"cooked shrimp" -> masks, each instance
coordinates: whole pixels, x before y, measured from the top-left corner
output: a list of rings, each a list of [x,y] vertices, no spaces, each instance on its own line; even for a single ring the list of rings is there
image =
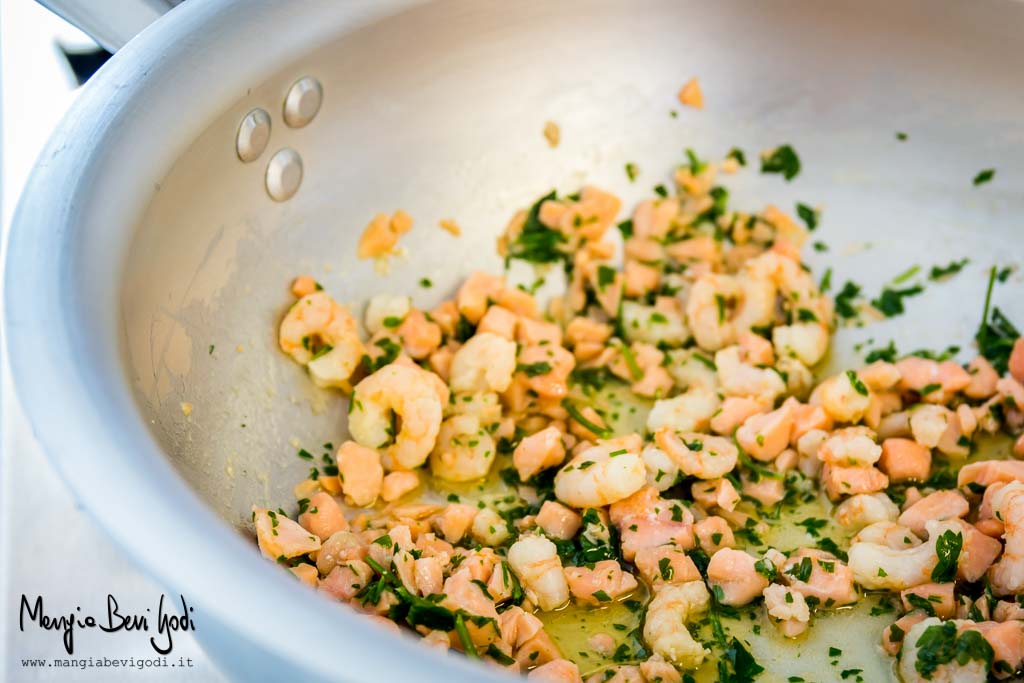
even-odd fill
[[[859,421],[866,413],[870,405],[870,391],[851,370],[832,377],[821,383],[812,395],[811,402],[815,403],[815,395],[823,408],[835,421],[853,423]]]
[[[723,548],[713,554],[707,568],[708,582],[711,587],[720,589],[719,600],[724,604],[734,606],[745,605],[759,596],[768,586],[768,580],[755,569],[756,558],[743,551]]]
[[[662,499],[654,488],[644,488],[630,496],[611,505],[609,512],[611,522],[618,527],[620,534],[620,542],[623,558],[630,562],[639,550],[669,544],[685,549],[692,548],[694,544],[693,517],[685,507],[676,502]]]
[[[835,513],[837,521],[843,526],[855,532],[867,526],[879,522],[895,522],[900,512],[897,505],[883,492],[871,494],[858,494],[846,499],[837,508]]]
[[[646,424],[648,431],[654,432],[665,425],[679,431],[698,431],[707,429],[709,421],[722,404],[716,393],[702,388],[694,388],[670,399],[657,400],[648,415]]]
[[[479,419],[471,415],[458,415],[447,419],[441,424],[435,445],[430,455],[430,465],[432,473],[439,478],[451,481],[472,481],[485,476],[495,461],[496,445],[491,434],[482,427]]]
[[[677,463],[681,471],[690,476],[695,476],[702,479],[717,479],[732,471],[735,467],[738,459],[738,449],[725,438],[696,433],[688,433],[678,434],[669,427],[663,427],[655,433],[655,440],[660,449]]]
[[[926,522],[926,528],[929,538],[927,542],[902,549],[896,549],[880,543],[854,540],[849,551],[849,565],[858,584],[868,589],[883,589],[897,591],[930,582],[932,572],[938,562],[935,546],[938,536],[951,529],[955,532],[956,526],[953,522],[933,521]],[[909,536],[904,536],[909,543],[913,534],[908,531]],[[869,527],[860,533],[864,534]]]
[[[726,396],[735,396],[751,398],[764,405],[771,406],[777,397],[785,392],[786,384],[778,373],[770,368],[759,368],[745,362],[741,357],[739,347],[731,346],[717,352],[714,359],[722,392]]]
[[[901,550],[921,545],[923,541],[912,531],[908,528],[895,522],[882,520],[868,525],[860,530],[853,538],[853,542],[864,542],[880,544],[895,550]]]
[[[992,505],[995,516],[1005,524],[1005,548],[1001,558],[989,570],[989,579],[996,595],[1012,595],[1024,592],[1024,484],[1015,481],[1008,484],[994,494]]]
[[[757,280],[744,276],[732,276],[713,273],[708,273],[698,278],[691,288],[686,304],[687,320],[698,345],[704,350],[715,351],[735,343],[738,333],[770,323],[774,315],[776,290],[773,284],[766,280]]]
[[[686,624],[706,612],[710,603],[710,595],[702,581],[692,581],[684,583],[662,586],[649,605],[642,635],[652,651],[684,669],[694,669],[700,666],[709,652],[687,631]]]
[[[555,545],[549,540],[540,536],[526,535],[521,537],[508,549],[508,560],[510,566],[522,583],[528,597],[544,611],[551,611],[564,605],[569,600],[569,589]]]
[[[915,441],[927,448],[933,448],[937,446],[947,428],[949,419],[952,414],[948,409],[942,406],[930,405],[920,405],[913,410],[910,415],[910,429]]]
[[[988,679],[990,660],[981,656],[980,651],[973,647],[962,646],[959,650],[956,644],[966,637],[971,637],[969,632],[958,634],[957,624],[951,621],[943,622],[936,617],[929,617],[913,625],[904,636],[897,667],[900,678],[905,683],[985,683]],[[919,659],[921,641],[936,643],[937,640],[946,642],[944,649],[950,652],[958,652],[963,651],[964,655],[959,657],[953,656],[941,663],[935,662],[933,654],[923,668]]]
[[[516,364],[516,344],[492,333],[481,333],[475,335],[456,351],[452,359],[449,383],[454,392],[501,392],[507,389],[511,383]]]
[[[828,328],[820,323],[812,322],[773,327],[772,338],[776,353],[781,357],[785,356],[795,358],[807,366],[813,366],[821,360],[828,349],[829,335]]]
[[[392,364],[386,366],[359,382],[353,391],[349,421],[349,429],[354,439],[362,446],[383,449],[386,461],[399,468],[411,469],[423,464],[434,447],[441,424],[442,404],[437,388],[429,378],[429,374],[415,367]],[[392,415],[402,418],[398,434],[393,434]]]
[[[571,507],[580,508],[605,506],[625,498],[642,488],[646,481],[646,468],[638,452],[633,452],[619,440],[612,440],[585,449],[576,456],[555,475],[555,493],[557,498]]]
[[[539,472],[562,463],[565,457],[565,449],[562,439],[562,432],[555,427],[548,427],[522,439],[513,452],[513,463],[519,475],[521,481],[526,481]]]
[[[567,567],[563,570],[572,596],[581,604],[595,606],[615,600],[632,592],[638,585],[633,575],[623,570],[616,560],[603,560],[594,564],[592,568],[582,567]]]
[[[1024,482],[1024,461],[1004,460],[986,460],[968,464],[962,467],[958,474],[958,486],[962,488],[974,484],[982,487],[986,487],[999,482],[1007,483],[1015,481]]]
[[[679,478],[679,467],[670,457],[654,445],[647,445],[641,454],[647,473],[646,485],[662,492],[673,486]]]
[[[825,463],[846,466],[867,466],[874,465],[882,455],[882,448],[876,444],[874,434],[869,428],[857,426],[837,430],[822,443],[817,452],[817,457]]]
[[[772,584],[765,587],[762,593],[767,614],[782,634],[786,637],[797,637],[808,628],[810,620],[810,611],[804,595],[798,591],[779,584]]]
[[[899,517],[898,522],[920,536],[926,532],[926,524],[931,520],[946,520],[965,517],[969,511],[969,504],[962,494],[954,490],[941,490],[924,497],[905,509]]]
[[[335,302],[329,295],[322,291],[314,291],[298,300],[288,311],[281,323],[278,337],[280,348],[297,362],[307,367],[313,380],[318,386],[348,388],[351,376],[359,366],[365,352],[363,344],[359,337],[357,324],[348,309]]]

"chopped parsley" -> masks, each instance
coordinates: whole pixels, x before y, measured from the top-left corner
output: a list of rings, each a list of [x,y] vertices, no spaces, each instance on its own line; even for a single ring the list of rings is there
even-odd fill
[[[857,393],[863,396],[868,396],[869,392],[867,388],[857,375],[855,371],[851,370],[847,370],[846,375],[851,385]]]
[[[894,317],[905,312],[904,299],[921,294],[925,290],[920,284],[901,289],[892,289],[885,287],[878,298],[871,300],[872,305],[887,317]]]
[[[993,288],[997,275],[997,270],[994,265],[991,270],[985,298],[982,321],[975,336],[979,351],[989,361],[1001,375],[1007,371],[1009,358],[1016,339],[1021,336],[1018,330],[997,307],[991,307],[991,301]]]
[[[840,317],[847,318],[853,318],[857,316],[858,312],[854,306],[854,302],[861,292],[861,287],[851,281],[847,281],[835,297],[835,311]]]
[[[973,185],[978,186],[990,182],[993,178],[995,174],[995,169],[985,169],[976,174],[976,175],[973,179]]]
[[[983,671],[988,671],[994,658],[994,652],[991,646],[979,632],[974,630],[966,630],[958,636],[956,624],[952,621],[947,621],[941,624],[932,625],[926,628],[917,641],[917,658],[913,666],[925,679],[930,680],[939,667],[955,660],[962,667],[973,659],[984,663]]]
[[[932,581],[939,583],[951,582],[955,579],[957,571],[959,559],[963,545],[963,537],[961,533],[955,533],[951,530],[947,530],[937,538],[935,549],[939,560],[931,574]]]
[[[554,201],[558,198],[556,191],[552,191],[538,199],[530,208],[525,219],[522,230],[508,249],[508,258],[522,260],[535,264],[552,263],[561,261],[568,263],[569,256],[561,247],[566,242],[566,238],[560,231],[551,229],[540,222],[539,215],[541,205],[546,201]]]
[[[945,266],[933,266],[930,270],[929,275],[929,279],[935,281],[957,274],[971,261],[966,258],[952,262]]]
[[[796,205],[796,211],[799,217],[805,224],[808,230],[809,231],[813,231],[817,228],[819,219],[819,212],[818,210],[803,203],[797,202]]]
[[[801,167],[800,159],[792,147],[788,144],[784,144],[768,152],[762,153],[761,162],[761,173],[782,174],[786,181],[790,181],[799,174]]]
[[[744,152],[740,148],[732,147],[726,155],[726,159],[734,159],[741,167],[745,167],[747,165],[746,156]]]
[[[640,172],[636,164],[631,162],[625,163],[625,172],[630,182],[634,182]]]
[[[527,364],[519,364],[515,367],[517,372],[522,372],[531,378],[547,374],[552,370],[551,364],[545,361],[538,362]]]

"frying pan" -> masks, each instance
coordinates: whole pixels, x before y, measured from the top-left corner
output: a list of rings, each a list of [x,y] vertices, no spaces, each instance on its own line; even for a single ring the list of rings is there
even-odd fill
[[[909,265],[972,259],[964,274],[915,298],[907,316],[838,335],[832,359],[839,363],[868,337],[913,348],[968,341],[977,325],[988,265],[1012,263],[1022,244],[1024,158],[1023,5],[995,0],[840,0],[573,2],[274,2],[194,0],[178,6],[126,45],[91,81],[42,154],[18,208],[7,252],[6,333],[16,389],[36,435],[81,503],[138,563],[196,606],[197,636],[228,674],[242,680],[486,680],[500,675],[393,636],[306,590],[256,554],[247,529],[250,504],[285,505],[309,466],[294,456],[295,445],[344,439],[345,400],[312,387],[303,370],[276,351],[274,329],[289,300],[286,283],[297,273],[313,274],[337,299],[355,306],[377,292],[413,292],[416,305],[428,307],[449,294],[472,268],[500,269],[493,241],[512,212],[554,187],[569,192],[586,182],[613,189],[629,204],[666,179],[687,146],[716,159],[734,145],[755,152],[787,142],[800,153],[804,171],[791,183],[749,170],[729,182],[736,205],[810,203],[824,209],[817,238],[831,249],[807,255],[812,266],[875,290]],[[417,221],[388,277],[353,255],[361,229],[376,212],[407,210]],[[679,85],[693,75],[703,82],[708,107],[670,114]],[[1019,280],[1011,279],[1000,295],[1010,315],[1022,308]],[[540,133],[549,119],[561,126],[562,143],[551,150]],[[456,218],[465,230],[457,240],[436,228],[439,218]],[[975,188],[970,179],[982,168],[998,169],[993,183]],[[631,184],[622,170],[626,162],[638,163],[642,175]]]

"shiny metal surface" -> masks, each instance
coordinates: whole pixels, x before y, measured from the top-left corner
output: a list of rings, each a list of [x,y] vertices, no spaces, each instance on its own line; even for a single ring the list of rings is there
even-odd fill
[[[240,160],[247,163],[258,159],[266,148],[269,141],[272,128],[272,122],[270,116],[264,109],[256,108],[245,115],[239,126],[236,138],[236,151]]]
[[[283,114],[285,123],[292,128],[300,128],[309,124],[320,110],[323,98],[323,90],[319,81],[313,77],[305,76],[294,83],[289,89],[284,103]]]
[[[1017,39],[1024,6],[995,0],[699,2],[641,2],[237,3],[218,0],[177,9],[117,55],[50,145],[22,204],[10,248],[7,330],[18,388],[41,440],[89,509],[147,568],[191,594],[212,616],[223,662],[234,641],[266,652],[239,662],[239,675],[298,670],[310,678],[366,680],[370,675],[444,681],[468,675],[465,663],[401,644],[301,590],[227,527],[245,528],[251,503],[285,504],[307,469],[292,444],[343,440],[345,401],[315,387],[275,347],[274,327],[290,301],[286,283],[299,272],[313,275],[338,299],[356,307],[374,292],[410,292],[420,307],[447,297],[471,268],[501,268],[493,240],[512,212],[554,187],[571,192],[588,181],[618,191],[628,205],[669,177],[687,147],[714,158],[739,145],[754,160],[757,151],[790,142],[802,156],[803,172],[792,184],[749,170],[727,181],[737,207],[806,202],[824,208],[818,238],[831,249],[807,255],[813,268],[834,268],[833,283],[854,279],[872,293],[911,264],[933,265],[969,255],[973,265],[953,281],[929,287],[904,317],[839,334],[833,359],[849,358],[857,341],[897,339],[907,349],[958,342],[966,348],[979,318],[985,267],[1012,262],[1024,242],[1018,223],[1024,205],[1024,98],[1019,97],[1024,49]],[[307,173],[300,192],[282,204],[264,190],[262,163],[240,166],[232,144],[239,120],[256,106],[275,112],[298,73],[315,73],[328,93],[314,127],[274,129],[273,148],[300,151]],[[374,213],[408,210],[417,226],[402,240],[410,255],[385,278],[353,255],[360,231]],[[701,112],[681,109],[674,98],[679,86],[694,74],[702,80],[707,107]],[[562,143],[551,150],[540,132],[548,119],[561,126]],[[1010,313],[1024,314],[1017,278],[1002,303]],[[435,229],[441,217],[455,217],[464,230],[460,239]],[[972,175],[989,166],[999,169],[993,183],[974,189]],[[342,649],[330,666],[304,654]],[[642,175],[631,185],[622,171],[626,161],[638,164]],[[252,34],[276,37],[254,50]],[[415,286],[425,276],[435,283],[428,291]]]
[[[284,148],[275,153],[268,163],[266,174],[266,186],[267,192],[274,201],[281,202],[286,201],[296,194],[301,184],[303,177],[303,165],[301,157],[294,149]]]

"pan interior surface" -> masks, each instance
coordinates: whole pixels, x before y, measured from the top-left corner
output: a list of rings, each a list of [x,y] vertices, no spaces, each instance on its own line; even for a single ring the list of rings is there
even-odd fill
[[[174,468],[220,517],[245,530],[253,503],[275,507],[293,504],[291,489],[310,469],[295,451],[345,439],[346,400],[339,393],[319,389],[277,349],[276,325],[292,300],[286,285],[298,274],[310,274],[358,315],[367,298],[378,293],[412,293],[416,307],[429,308],[450,295],[469,271],[502,269],[494,241],[512,213],[554,188],[568,193],[590,183],[618,193],[627,208],[670,176],[688,148],[716,160],[734,146],[744,149],[753,165],[726,181],[737,207],[812,205],[822,207],[822,222],[814,236],[830,249],[804,255],[818,274],[831,266],[835,283],[854,280],[872,292],[908,268],[971,259],[962,276],[928,289],[903,317],[837,333],[832,362],[849,360],[858,342],[898,340],[901,350],[959,343],[965,356],[980,314],[989,265],[1010,265],[1024,243],[1018,224],[1024,196],[1011,190],[1024,179],[1024,100],[1018,95],[1024,52],[1010,32],[1022,8],[995,2],[707,2],[647,1],[639,3],[437,3],[411,9],[339,37],[250,87],[186,149],[158,186],[131,243],[120,289],[120,329],[125,367],[141,411]],[[361,231],[376,213],[405,209],[416,221],[386,276],[354,254]],[[293,148],[303,160],[304,179],[295,197],[278,204],[265,191],[266,162],[282,148]],[[323,85],[323,105],[311,124],[290,129],[281,116],[285,92],[302,76],[314,76]],[[257,162],[241,163],[233,146],[239,122],[254,106],[267,110],[273,119],[269,145]],[[789,143],[799,152],[804,169],[792,183],[756,172],[758,151]],[[692,76],[700,77],[707,104],[702,112],[679,107],[674,94]],[[997,168],[997,182],[977,190],[970,181],[982,168]],[[541,133],[547,121],[558,123],[562,143],[551,149]],[[437,227],[440,219],[455,218],[464,231],[457,239]],[[1020,297],[1002,304],[1009,314],[1024,310]],[[630,161],[641,169],[633,184],[622,169]],[[887,677],[889,662],[875,657]]]

